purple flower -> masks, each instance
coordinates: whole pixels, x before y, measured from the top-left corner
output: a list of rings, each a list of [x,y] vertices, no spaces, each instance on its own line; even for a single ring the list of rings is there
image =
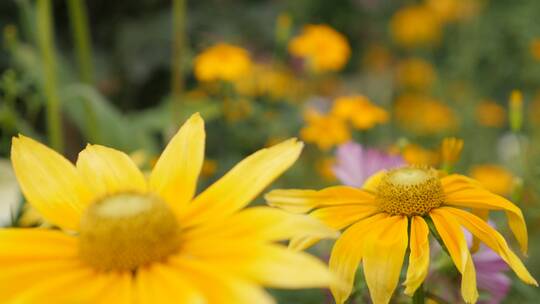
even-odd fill
[[[385,169],[389,169],[399,167],[405,164],[401,156],[394,155],[390,155],[376,149],[370,148],[365,148],[361,145],[353,142],[349,142],[338,147],[336,154],[336,164],[333,168],[333,171],[337,178],[346,185],[360,188],[368,177],[379,171]]]

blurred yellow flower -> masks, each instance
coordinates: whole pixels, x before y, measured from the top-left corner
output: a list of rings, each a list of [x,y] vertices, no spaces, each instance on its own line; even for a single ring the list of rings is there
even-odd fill
[[[523,123],[523,96],[521,90],[513,90],[510,95],[509,106],[509,120],[510,126],[512,131],[517,132],[521,130]]]
[[[471,168],[470,172],[470,176],[476,180],[484,187],[490,191],[500,195],[507,196],[511,193],[514,185],[514,177],[511,172],[502,167],[498,165],[492,164],[485,164],[483,165],[477,165]]]
[[[402,156],[406,163],[412,165],[421,165],[436,166],[440,161],[440,154],[436,151],[427,149],[415,144],[408,144],[403,148],[402,152]]]
[[[475,113],[476,119],[480,125],[488,127],[501,127],[505,124],[507,116],[505,108],[493,101],[485,100],[478,104],[476,107]]]
[[[328,158],[323,158],[319,159],[315,165],[316,170],[320,177],[321,176],[325,181],[329,182],[332,182],[336,180],[336,177],[334,173],[332,168],[335,164],[336,160],[332,157],[326,157]]]
[[[293,38],[290,42],[288,48],[290,53],[295,56],[302,58],[306,61],[309,68],[314,72],[337,71],[343,68],[349,59],[351,51],[347,38],[342,34],[327,25],[306,25],[301,34]]]
[[[535,60],[540,61],[540,38],[536,38],[532,40],[530,44],[530,51],[532,56]]]
[[[438,44],[442,34],[442,26],[439,19],[430,8],[424,5],[415,5],[413,6],[407,6],[402,8],[392,16],[390,27],[393,40],[398,44],[404,47],[431,46]]]
[[[443,139],[442,143],[440,148],[441,160],[445,165],[450,166],[454,165],[460,158],[464,143],[465,142],[461,139],[453,137],[448,137]]]
[[[250,96],[254,97],[261,96],[265,96],[275,100],[282,100],[293,101],[300,97],[303,87],[301,81],[295,77],[291,71],[283,67],[269,64],[255,64],[251,69],[250,73],[234,82],[236,88],[239,94],[246,96]]]
[[[425,90],[430,88],[433,84],[437,76],[433,65],[429,62],[420,58],[410,58],[400,62],[397,67],[396,74],[396,79],[398,84],[404,87],[410,88],[418,90]]]
[[[13,166],[22,191],[30,204],[49,222],[60,229],[0,228],[1,303],[225,303],[246,304],[275,302],[262,286],[285,288],[326,287],[334,280],[323,263],[305,253],[287,250],[279,241],[302,236],[337,236],[336,232],[314,219],[266,207],[245,208],[263,190],[294,163],[301,153],[303,144],[293,139],[259,151],[246,158],[204,191],[197,193],[197,183],[204,158],[205,132],[203,119],[197,114],[191,117],[171,139],[147,179],[126,153],[98,145],[89,145],[81,152],[75,165],[53,150],[25,136],[14,137],[11,152]]]
[[[300,131],[300,136],[305,142],[314,143],[322,150],[327,150],[337,145],[347,142],[351,137],[351,133],[345,121],[338,117],[328,114],[322,114],[313,110],[309,110],[305,113],[304,118],[307,124]]]
[[[196,78],[200,81],[214,81],[216,80],[231,81],[238,79],[247,75],[248,74],[252,64],[248,51],[240,47],[224,43],[219,43],[206,49],[195,58],[194,63],[194,71]]]
[[[421,135],[427,135],[448,132],[454,130],[458,125],[458,120],[453,110],[443,103],[431,97],[422,95],[410,94],[406,94],[397,98],[394,105],[395,118],[398,124],[405,130]]]
[[[331,114],[344,120],[351,122],[354,128],[362,130],[370,129],[378,124],[382,124],[388,122],[388,113],[382,108],[375,105],[367,98],[361,95],[357,95],[353,96],[345,96],[335,99],[331,110]]]
[[[427,0],[426,4],[437,16],[442,22],[449,22],[461,20],[466,20],[471,18],[477,15],[481,11],[485,4],[486,0]]]

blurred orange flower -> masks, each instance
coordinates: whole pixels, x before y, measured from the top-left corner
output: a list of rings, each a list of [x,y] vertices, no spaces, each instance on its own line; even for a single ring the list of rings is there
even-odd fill
[[[249,73],[252,63],[248,51],[237,46],[223,43],[219,43],[206,49],[195,58],[194,63],[194,71],[196,78],[200,81],[213,81],[218,80],[231,81],[236,80],[247,75]]]
[[[422,5],[405,6],[395,13],[391,20],[390,27],[393,40],[401,46],[409,48],[419,46],[432,46],[438,44],[442,34],[442,26],[440,20],[428,6]]]
[[[328,114],[324,115],[313,110],[308,110],[304,116],[307,125],[300,130],[300,136],[305,142],[314,143],[322,150],[327,150],[337,145],[347,142],[352,137],[349,129],[344,121],[338,117]]]
[[[351,53],[349,44],[345,36],[327,25],[306,25],[301,34],[293,38],[290,42],[288,48],[290,53],[295,56],[305,59],[310,69],[314,72],[337,71],[343,68],[348,61]]]
[[[484,187],[490,191],[500,195],[506,196],[510,194],[512,190],[514,183],[514,177],[511,172],[502,167],[498,165],[492,164],[486,164],[482,165],[478,165],[473,167],[470,172],[470,176],[478,181]]]
[[[357,95],[355,96],[345,96],[335,99],[331,112],[335,116],[339,117],[351,123],[356,129],[365,130],[373,128],[376,124],[382,124],[388,122],[388,114],[384,109],[373,104],[366,96]]]
[[[270,64],[254,64],[250,72],[246,76],[241,78],[234,82],[235,87],[240,94],[246,96],[266,96],[272,99],[288,99],[290,100],[298,98],[302,90],[302,83],[294,77],[291,71],[283,67],[278,66],[274,66]]]
[[[430,88],[433,84],[436,79],[436,73],[434,68],[432,64],[424,59],[418,58],[410,58],[400,62],[397,68],[396,75],[396,80],[401,86],[419,90],[425,90]]]
[[[334,173],[332,168],[335,163],[335,159],[331,157],[326,157],[328,158],[322,158],[318,160],[315,166],[318,174],[326,181],[328,182],[332,182],[336,180],[336,177]]]
[[[439,163],[440,159],[439,160],[440,155],[437,151],[426,149],[418,145],[414,144],[408,144],[403,148],[402,152],[402,156],[408,165],[418,165],[435,166]]]
[[[507,115],[505,108],[493,101],[486,100],[478,104],[475,112],[478,123],[483,126],[490,127],[501,127],[505,124]]]
[[[536,38],[532,40],[530,44],[530,51],[532,56],[535,60],[540,61],[540,38]]]
[[[395,118],[398,124],[404,129],[410,132],[421,135],[429,135],[447,132],[454,130],[458,125],[458,120],[453,110],[443,103],[429,96],[410,94],[399,96],[394,104]]]

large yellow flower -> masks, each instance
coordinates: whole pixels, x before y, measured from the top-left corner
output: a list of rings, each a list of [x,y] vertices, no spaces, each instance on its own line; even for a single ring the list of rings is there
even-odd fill
[[[513,269],[520,279],[529,284],[537,284],[516,255],[511,251],[503,237],[482,218],[474,214],[485,214],[490,210],[501,210],[506,212],[510,228],[516,237],[524,253],[527,249],[527,231],[521,210],[509,201],[484,189],[474,181],[462,175],[451,175],[441,178],[436,170],[425,167],[406,167],[376,174],[366,182],[363,189],[344,186],[335,186],[318,191],[310,190],[275,190],[266,195],[268,203],[296,213],[310,212],[312,216],[323,221],[333,228],[345,230],[333,247],[329,263],[332,271],[348,283],[344,285],[334,285],[331,289],[337,303],[344,303],[351,293],[357,267],[362,260],[364,275],[374,304],[388,303],[397,285],[407,247],[410,251],[405,283],[405,293],[410,296],[418,289],[427,275],[429,263],[429,243],[428,236],[430,232],[441,239],[462,276],[461,294],[467,303],[474,303],[478,298],[475,269],[462,229],[466,229],[492,249]],[[317,242],[318,238],[303,237],[293,239],[290,245],[295,248],[305,248]],[[472,208],[475,212],[468,212],[462,208]],[[433,223],[430,229],[427,223]]]
[[[195,196],[197,180],[203,163],[205,135],[203,119],[197,114],[190,118],[168,144],[147,179],[126,154],[104,146],[88,145],[79,155],[76,166],[49,148],[23,135],[13,139],[12,162],[22,190],[29,202],[50,222],[58,226],[60,230],[34,229],[0,229],[0,303],[188,303],[273,303],[272,298],[260,287],[293,288],[326,286],[332,277],[320,261],[304,253],[291,252],[274,241],[300,235],[333,233],[322,224],[308,217],[292,216],[282,210],[265,207],[243,208],[278,176],[294,163],[301,151],[302,144],[293,139],[255,153],[243,160],[214,184]]]

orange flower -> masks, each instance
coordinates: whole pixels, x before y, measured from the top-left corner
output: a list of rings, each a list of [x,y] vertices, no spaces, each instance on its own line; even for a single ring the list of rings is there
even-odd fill
[[[435,71],[434,67],[429,62],[424,60],[420,58],[410,58],[405,60],[404,60],[398,65],[396,75],[396,79],[399,85],[410,88],[420,90],[425,90],[430,88],[433,84],[437,77]]]
[[[502,167],[497,165],[491,164],[487,164],[483,165],[478,165],[473,167],[470,172],[471,177],[477,180],[483,186],[490,191],[500,195],[506,196],[510,194],[512,190],[514,183],[514,177],[509,171]]]
[[[388,114],[384,109],[373,104],[365,96],[357,95],[355,96],[345,96],[335,99],[331,112],[335,116],[339,117],[347,121],[350,121],[354,127],[361,130],[365,130],[373,128],[376,124],[382,124],[388,122]]]
[[[249,53],[245,49],[232,45],[223,43],[219,43],[206,49],[203,52],[196,56],[194,63],[194,71],[196,78],[200,81],[213,81],[217,80],[232,81],[247,75],[251,67],[251,61]]]
[[[347,142],[352,137],[349,129],[344,121],[338,117],[331,115],[324,115],[310,109],[305,115],[305,119],[308,124],[300,130],[300,137],[307,142],[314,143],[321,149],[327,150],[333,147],[333,146]]]
[[[453,110],[443,103],[431,97],[420,95],[408,95],[401,95],[396,101],[394,107],[395,117],[399,125],[406,130],[421,135],[428,135],[448,132],[455,129],[458,125],[458,121]]]
[[[475,113],[476,114],[476,118],[479,124],[483,126],[490,127],[502,127],[506,121],[506,110],[501,106],[495,102],[487,100],[477,105]]]
[[[438,43],[442,34],[442,27],[439,19],[428,6],[421,5],[416,5],[412,6],[408,6],[401,9],[392,17],[390,26],[392,37],[396,43],[407,48],[419,46],[432,46]]]

